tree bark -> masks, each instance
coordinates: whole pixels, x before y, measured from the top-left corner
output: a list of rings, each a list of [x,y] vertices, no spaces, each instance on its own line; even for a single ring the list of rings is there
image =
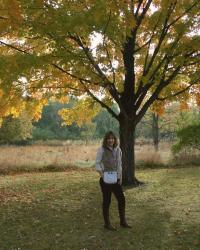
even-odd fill
[[[124,117],[120,117],[119,121],[120,141],[120,145],[122,152],[122,167],[123,171],[122,175],[123,177],[122,181],[123,185],[130,185],[137,186],[143,184],[142,182],[138,181],[135,175],[135,124],[130,122],[129,118]]]
[[[159,126],[158,122],[159,120],[159,116],[157,114],[153,113],[152,116],[152,130],[153,140],[155,151],[157,152],[159,148]]]

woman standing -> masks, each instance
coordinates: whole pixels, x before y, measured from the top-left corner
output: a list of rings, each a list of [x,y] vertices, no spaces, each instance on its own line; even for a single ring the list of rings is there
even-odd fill
[[[98,149],[96,159],[96,170],[100,173],[100,178],[99,182],[103,196],[103,204],[102,204],[104,223],[104,227],[109,230],[117,230],[110,224],[109,213],[109,209],[111,201],[111,195],[113,192],[118,202],[118,206],[120,221],[120,227],[131,228],[127,223],[125,217],[125,196],[124,196],[121,184],[122,184],[122,168],[121,163],[122,153],[120,147],[118,146],[117,139],[115,135],[111,130],[105,134],[103,141],[103,146]]]

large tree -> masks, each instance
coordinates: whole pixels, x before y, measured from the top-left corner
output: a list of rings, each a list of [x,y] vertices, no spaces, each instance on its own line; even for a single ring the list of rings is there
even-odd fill
[[[78,105],[80,117],[74,107],[74,114],[77,119],[87,120],[94,114],[96,103],[107,109],[114,118],[119,122],[120,130],[120,143],[123,153],[123,184],[138,184],[135,174],[135,159],[134,154],[135,132],[136,126],[153,103],[172,97],[187,91],[193,85],[199,83],[199,46],[200,42],[199,35],[199,12],[200,4],[199,0],[109,0],[85,0],[81,1],[55,0],[10,0],[1,2],[2,7],[0,16],[3,23],[10,22],[3,29],[0,43],[6,47],[0,48],[4,51],[0,63],[1,85],[2,91],[19,96],[26,97],[26,103],[31,103],[35,100],[41,101],[53,94],[59,97],[70,94],[82,97],[81,101],[83,106]],[[61,112],[68,122],[74,119],[72,112]],[[112,108],[113,102],[118,104],[119,112],[115,112]]]

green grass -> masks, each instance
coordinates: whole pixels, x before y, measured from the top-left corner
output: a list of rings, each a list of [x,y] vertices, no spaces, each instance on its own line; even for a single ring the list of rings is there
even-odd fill
[[[145,186],[138,188],[124,188],[126,199],[127,220],[134,227],[131,229],[123,229],[119,227],[117,204],[113,196],[110,212],[112,223],[118,228],[117,232],[109,232],[104,229],[101,210],[101,203],[102,199],[98,181],[98,174],[90,170],[82,171],[75,171],[43,173],[34,173],[6,176],[0,176],[0,250],[20,249],[31,250],[49,249],[56,250],[69,249],[86,250],[111,249],[115,250],[119,249],[152,250],[163,250],[167,249],[172,250],[178,249],[185,250],[200,250],[200,168],[186,168],[182,169],[140,170],[137,174],[138,178],[146,182]]]

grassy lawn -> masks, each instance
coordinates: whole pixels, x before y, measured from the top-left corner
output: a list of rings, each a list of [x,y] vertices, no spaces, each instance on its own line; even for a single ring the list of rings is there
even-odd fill
[[[112,199],[112,204],[110,209],[112,223],[119,229],[115,232],[104,231],[103,224],[101,210],[101,194],[98,182],[98,174],[91,170],[43,173],[34,173],[15,175],[0,176],[0,249],[4,250],[59,249],[91,250],[102,249],[133,249],[138,250],[143,249],[148,250],[165,249],[174,250],[172,249],[191,250],[200,249],[200,168],[186,168],[184,169],[169,169],[138,171],[137,176],[140,180],[144,180],[146,185],[139,188],[124,188],[126,199],[126,207],[128,222],[134,227],[131,229],[123,229],[119,227],[118,213],[115,198]]]

